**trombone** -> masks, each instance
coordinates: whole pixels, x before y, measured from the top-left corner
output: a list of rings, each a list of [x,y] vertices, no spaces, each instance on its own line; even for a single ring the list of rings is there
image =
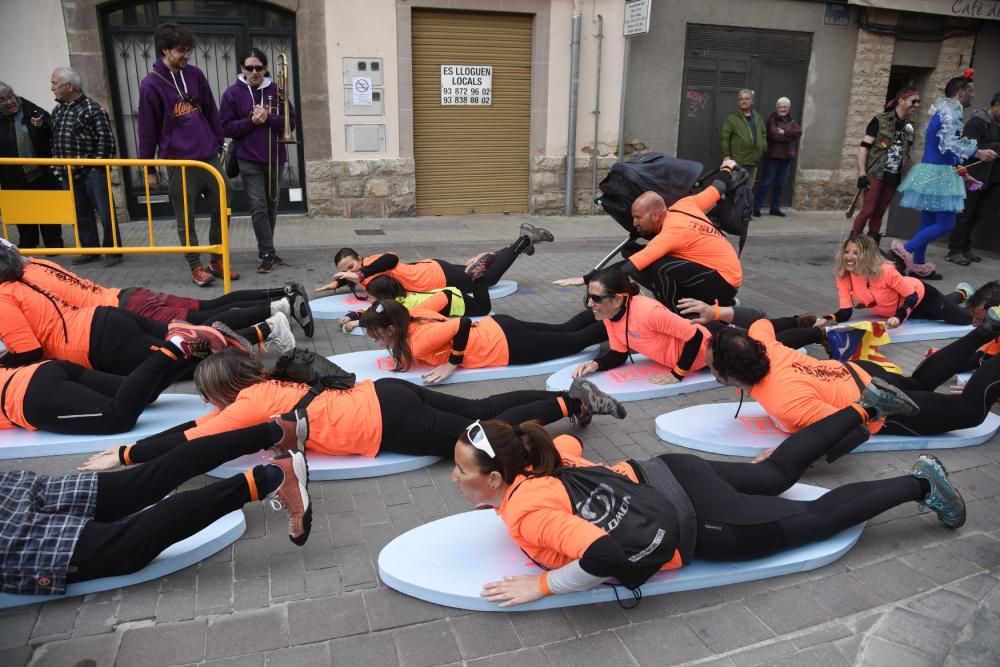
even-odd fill
[[[279,144],[298,144],[291,128],[290,105],[288,88],[289,80],[289,69],[287,55],[283,52],[279,52],[275,66],[275,81],[277,88],[277,105],[273,97],[268,101],[269,113],[275,113],[279,108],[283,114],[284,122],[283,132],[276,140],[272,140],[272,131],[269,124],[268,131],[268,195],[271,201],[277,201],[280,193],[280,182],[281,172]]]

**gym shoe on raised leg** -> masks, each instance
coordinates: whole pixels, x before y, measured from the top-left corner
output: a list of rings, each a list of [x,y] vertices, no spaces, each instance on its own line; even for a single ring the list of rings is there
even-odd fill
[[[308,297],[304,287],[301,283],[292,283],[292,293],[287,296],[290,307],[290,311],[289,315],[302,327],[304,333],[307,338],[313,338],[314,334],[314,321]]]
[[[881,378],[872,378],[871,382],[865,387],[858,401],[862,408],[876,410],[879,416],[898,415],[913,415],[919,413],[919,407],[903,390],[890,384]]]
[[[526,236],[529,240],[529,247],[524,251],[529,257],[535,253],[534,244],[541,242],[554,242],[554,235],[547,229],[535,226],[529,223],[521,223],[519,230],[519,236]]]
[[[281,354],[291,351],[296,347],[296,339],[292,332],[290,323],[288,318],[283,312],[278,312],[265,320],[271,330],[265,342],[269,345],[275,345]]]
[[[928,481],[932,489],[918,504],[934,511],[945,526],[952,529],[957,529],[965,523],[966,517],[966,509],[965,502],[961,494],[953,484],[949,481],[947,471],[943,464],[937,457],[923,453],[912,466],[910,471],[911,475]]]
[[[212,327],[191,324],[183,321],[178,320],[169,323],[165,339],[182,351],[185,358],[197,357],[202,358],[226,348],[229,344],[225,336],[220,332]]]
[[[270,464],[279,468],[283,474],[283,480],[279,487],[267,497],[273,509],[285,511],[288,517],[288,531],[289,539],[298,546],[305,544],[311,531],[312,515],[311,500],[308,491],[308,470],[304,456],[299,452],[287,452],[271,459]]]
[[[618,419],[624,419],[627,414],[625,407],[615,399],[601,390],[590,381],[579,378],[575,378],[572,382],[568,393],[571,398],[578,399],[581,403],[581,412],[576,421],[581,427],[589,424],[593,415],[611,415]]]
[[[274,419],[274,421],[282,430],[282,438],[270,448],[277,453],[292,452],[301,452],[305,456],[306,449],[305,444],[309,436],[309,428],[308,417],[305,409],[295,409]]]
[[[969,282],[961,282],[956,285],[955,291],[959,293],[962,297],[962,304],[966,303],[975,293],[975,289]]]

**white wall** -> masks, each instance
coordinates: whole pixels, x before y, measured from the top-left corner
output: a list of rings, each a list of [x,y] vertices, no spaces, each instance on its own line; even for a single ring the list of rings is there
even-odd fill
[[[325,16],[326,21],[328,82],[331,124],[332,155],[334,160],[365,160],[399,156],[399,117],[396,20],[395,0],[366,0],[362,2],[345,2],[341,0],[327,0]],[[344,57],[362,57],[383,58],[383,86],[384,116],[346,116],[344,110],[343,61]],[[344,124],[386,124],[386,151],[382,153],[346,153]]]
[[[0,61],[6,64],[0,74],[0,78],[14,89],[16,93],[47,109],[52,108],[55,103],[50,90],[50,77],[54,68],[69,65],[69,52],[65,24],[60,0],[0,0],[0,25],[2,32],[0,43]]]

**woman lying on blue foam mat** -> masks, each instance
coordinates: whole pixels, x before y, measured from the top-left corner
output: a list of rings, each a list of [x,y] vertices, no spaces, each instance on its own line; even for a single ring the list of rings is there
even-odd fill
[[[24,471],[0,472],[0,591],[13,594],[62,595],[71,583],[136,572],[146,566],[164,549],[196,533],[246,503],[268,499],[274,507],[285,510],[289,519],[289,539],[298,546],[305,543],[311,527],[311,507],[307,487],[308,476],[304,456],[295,449],[295,433],[288,434],[276,421],[183,444],[148,464],[115,472],[91,472],[55,477]],[[183,483],[241,455],[250,446],[257,450],[273,446],[285,450],[266,464],[256,466],[242,474],[196,489],[167,496]],[[122,464],[130,463],[125,446],[111,453]]]
[[[532,390],[512,391],[474,400],[432,391],[395,378],[359,382],[348,389],[330,388],[311,394],[310,385],[270,379],[259,361],[238,350],[230,349],[205,359],[195,371],[195,383],[202,395],[217,409],[210,414],[139,441],[129,454],[135,463],[152,460],[180,443],[269,421],[273,415],[284,415],[298,425],[303,449],[323,454],[375,456],[382,451],[419,456],[450,456],[456,439],[471,419],[496,419],[514,423],[534,419],[549,423],[568,416],[581,425],[588,424],[594,414],[611,414],[624,419],[625,409],[587,382],[578,382],[567,392]],[[111,448],[104,453],[111,454],[118,450]],[[304,397],[316,397],[303,403]]]
[[[933,456],[921,455],[906,476],[843,485],[810,502],[775,497],[794,486],[806,469],[861,423],[861,412],[877,407],[883,414],[898,406],[898,395],[874,387],[855,408],[850,406],[789,437],[767,460],[756,464],[710,461],[691,454],[665,454],[647,461],[624,461],[607,468],[583,459],[580,441],[566,434],[553,439],[539,423],[524,423],[517,426],[491,421],[471,425],[455,445],[455,467],[451,477],[462,494],[475,508],[495,508],[516,545],[547,571],[541,575],[510,576],[484,585],[482,596],[506,606],[530,602],[547,595],[587,590],[614,578],[634,590],[659,570],[679,568],[697,559],[730,561],[752,559],[827,538],[905,502],[914,501],[935,511],[943,524],[955,530],[965,522],[965,501],[949,480],[944,466]]]

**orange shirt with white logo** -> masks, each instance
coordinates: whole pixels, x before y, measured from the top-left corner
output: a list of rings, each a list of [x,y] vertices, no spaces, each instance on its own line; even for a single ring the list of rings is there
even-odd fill
[[[387,271],[364,276],[360,283],[365,287],[371,279],[379,275],[386,275],[395,278],[408,291],[426,292],[447,286],[445,275],[441,265],[435,260],[429,259],[411,263],[404,263],[400,261],[395,267]],[[366,267],[385,255],[379,254],[362,258],[362,268]]]
[[[887,318],[895,315],[905,298],[916,292],[918,305],[925,295],[925,285],[917,278],[902,276],[891,262],[884,262],[878,275],[870,280],[849,272],[845,277],[836,277],[839,302],[839,308],[867,308],[874,315]]]
[[[452,350],[453,341],[461,322],[461,318],[448,318],[437,313],[416,309],[410,312],[412,317],[408,330],[408,339],[413,358],[428,364],[439,365],[447,362]],[[509,362],[509,350],[504,332],[492,317],[487,317],[472,323],[461,366],[467,368],[496,367],[507,366]]]
[[[511,538],[530,558],[550,568],[558,568],[580,558],[593,543],[607,534],[604,530],[574,514],[567,491],[557,476],[526,477],[520,474],[507,490],[500,506],[496,511],[503,521]],[[600,465],[582,458],[582,444],[574,436],[562,435],[553,439],[563,459],[563,464],[569,467],[582,467]],[[631,465],[624,461],[608,467],[636,483],[637,477]],[[680,554],[676,550],[673,558],[660,569],[674,569],[681,566]]]
[[[770,372],[750,390],[750,395],[758,401],[778,427],[788,432],[796,432],[846,407],[859,398],[860,390],[848,369],[840,361],[816,359],[785,346],[776,340],[773,325],[767,320],[759,320],[750,325],[749,336],[765,345],[770,365]],[[872,377],[857,365],[851,364],[862,384],[867,385]],[[881,426],[879,422],[868,425],[877,431]]]
[[[377,455],[381,444],[382,425],[379,401],[372,381],[360,381],[353,388],[345,390],[328,389],[311,402],[307,408],[309,423],[309,437],[306,442],[307,449],[313,452],[332,455],[358,455],[372,457]],[[274,416],[289,412],[308,391],[308,385],[278,380],[267,380],[243,389],[232,404],[221,410],[214,411],[197,419],[196,426],[184,432],[188,440],[269,422]]]
[[[618,321],[604,320],[611,349],[620,352],[626,352],[630,349],[646,356],[672,371],[680,357],[684,346],[698,331],[702,332],[703,338],[699,351],[689,371],[694,371],[705,367],[705,352],[711,337],[707,329],[676,314],[654,299],[640,295],[628,298],[628,311]]]
[[[711,185],[699,193],[681,199],[669,207],[663,218],[661,230],[642,250],[632,255],[629,259],[639,270],[644,269],[665,255],[669,255],[695,262],[718,272],[724,280],[737,289],[742,283],[742,270],[738,255],[727,237],[708,220],[704,212],[710,210],[719,199],[721,194]]]
[[[44,358],[71,361],[87,368],[92,368],[89,358],[91,329],[96,307],[81,308],[67,301],[57,294],[53,294],[18,281],[0,282],[0,338],[11,353],[22,353],[41,348]]]

